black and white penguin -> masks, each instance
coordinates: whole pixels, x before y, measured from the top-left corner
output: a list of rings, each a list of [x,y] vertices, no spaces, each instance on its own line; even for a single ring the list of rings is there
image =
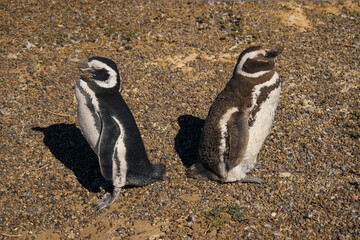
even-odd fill
[[[269,51],[265,51],[261,46],[254,46],[248,48],[241,53],[239,57],[232,77],[223,91],[219,93],[211,107],[206,119],[199,145],[197,162],[188,169],[188,174],[193,177],[203,179],[209,179],[221,182],[248,182],[261,183],[264,181],[255,177],[246,175],[255,165],[257,156],[265,139],[269,133],[274,117],[275,111],[279,102],[281,87],[278,73],[274,69],[274,58],[283,51],[278,48]]]
[[[83,73],[81,77],[77,82],[75,89],[75,93],[78,103],[77,111],[78,113],[78,119],[83,135],[93,150],[98,156],[101,172],[105,179],[112,181],[114,188],[113,192],[105,194],[100,201],[95,204],[100,210],[110,205],[119,196],[122,187],[126,185],[141,186],[149,184],[162,178],[165,171],[163,164],[151,164],[148,159],[142,139],[134,118],[126,103],[119,92],[120,84],[120,79],[118,70],[116,65],[112,60],[101,57],[92,57],[86,61],[76,59],[72,59],[78,66]]]

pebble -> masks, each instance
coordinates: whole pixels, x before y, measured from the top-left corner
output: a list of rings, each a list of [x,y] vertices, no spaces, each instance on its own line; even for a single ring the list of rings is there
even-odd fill
[[[275,231],[272,231],[272,234],[275,236],[280,237],[281,236],[279,232]]]
[[[5,110],[1,109],[0,108],[0,113],[4,115],[8,115],[8,114]]]
[[[27,50],[31,50],[31,48],[36,47],[35,45],[29,42],[27,42],[25,43],[25,47]]]
[[[291,176],[292,174],[289,172],[280,172],[279,175],[281,177],[286,178]]]

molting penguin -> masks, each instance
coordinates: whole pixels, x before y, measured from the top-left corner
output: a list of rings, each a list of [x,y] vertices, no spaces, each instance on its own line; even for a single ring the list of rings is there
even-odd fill
[[[98,157],[100,167],[102,174],[106,180],[111,180],[114,187],[113,192],[105,194],[100,201],[95,204],[100,210],[110,205],[119,196],[122,187],[126,185],[141,186],[149,184],[162,178],[165,172],[163,164],[151,164],[148,159],[142,139],[134,118],[131,112],[119,92],[120,84],[120,79],[118,70],[116,65],[112,60],[101,57],[92,57],[87,61],[82,61],[74,58],[70,61],[77,63],[83,74],[76,84],[75,93],[78,103],[78,120],[84,136],[91,147]]]
[[[197,162],[188,169],[188,174],[193,177],[203,179],[209,179],[221,182],[247,182],[262,183],[263,180],[250,176],[245,175],[255,166],[257,156],[265,139],[269,132],[274,118],[275,111],[279,102],[281,88],[278,74],[274,70],[274,58],[283,51],[278,48],[268,51],[259,46],[256,46],[248,48],[241,53],[238,60],[232,77],[223,91],[219,93],[211,107],[206,119],[199,145]]]

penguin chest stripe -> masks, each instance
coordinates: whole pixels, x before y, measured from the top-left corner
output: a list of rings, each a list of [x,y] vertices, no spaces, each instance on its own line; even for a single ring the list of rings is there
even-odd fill
[[[277,82],[279,78],[279,74],[278,76],[277,72],[274,72],[274,73],[271,78],[267,81],[261,84],[255,86],[253,92],[252,91],[253,102],[253,106],[255,105],[256,101],[256,100],[260,94],[263,87],[269,87],[277,83]]]
[[[92,99],[95,95],[90,89],[86,90],[81,85],[82,80],[79,80],[75,88],[75,95],[78,103],[77,110],[79,123],[83,133],[86,139],[96,154],[97,150],[95,146],[97,142],[100,135],[101,127],[101,123],[99,115],[96,109],[97,102],[95,99],[95,106]]]
[[[271,93],[279,88],[280,90],[280,81],[278,77],[277,80],[274,84],[270,86],[266,86],[262,87],[259,91],[259,95],[257,97],[255,101],[255,105],[252,108],[250,112],[249,124],[250,128],[253,124],[256,118],[257,113],[259,112],[261,107],[270,97],[270,93]],[[272,98],[277,98],[276,96],[272,96]]]
[[[125,186],[126,182],[126,174],[127,170],[126,155],[125,136],[125,132],[124,128],[120,122],[119,121],[119,120],[114,117],[112,117],[112,118],[118,126],[120,131],[120,134],[115,144],[113,154],[113,182],[114,186],[118,187],[122,187]]]
[[[233,108],[228,109],[226,113],[222,116],[219,122],[219,127],[221,136],[220,141],[219,149],[220,157],[220,161],[223,165],[224,161],[224,154],[226,150],[226,138],[228,134],[228,129],[227,124],[232,115],[236,112],[238,112],[238,108],[237,107],[233,107]],[[225,169],[224,170],[225,172]]]

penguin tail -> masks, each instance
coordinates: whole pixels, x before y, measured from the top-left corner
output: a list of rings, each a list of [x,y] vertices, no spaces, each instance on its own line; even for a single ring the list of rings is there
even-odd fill
[[[138,186],[144,186],[152,183],[162,179],[165,173],[165,166],[162,164],[152,164],[151,167],[151,171],[150,171],[145,174],[132,172],[128,172],[128,174],[126,178],[127,182],[127,185]]]

